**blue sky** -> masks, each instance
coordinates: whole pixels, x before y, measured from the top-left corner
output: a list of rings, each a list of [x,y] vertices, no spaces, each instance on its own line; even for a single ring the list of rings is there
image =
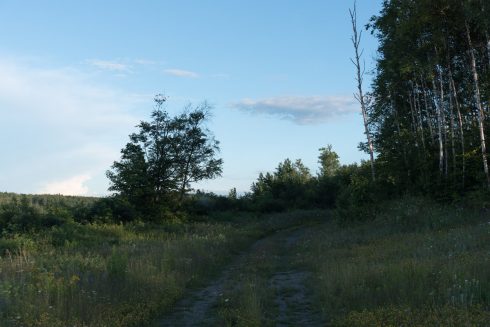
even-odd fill
[[[301,159],[315,174],[319,148],[331,143],[343,163],[359,162],[367,156],[357,150],[357,144],[364,139],[360,110],[352,95],[355,90],[354,69],[349,59],[353,52],[350,40],[351,31],[348,9],[353,3],[344,0],[194,1],[27,1],[2,0],[0,4],[0,107],[2,158],[0,165],[0,191],[27,193],[54,193],[88,195],[106,195],[108,184],[105,174],[139,121],[149,119],[154,94],[163,93],[169,97],[168,112],[177,114],[189,101],[196,104],[205,100],[214,106],[210,128],[221,143],[221,155],[225,162],[223,177],[195,185],[202,189],[224,194],[234,186],[241,192],[247,191],[260,172],[272,171],[284,158]],[[359,0],[358,5],[358,22],[363,25],[381,9],[381,0]],[[363,42],[367,67],[371,69],[376,53],[376,40],[365,32]]]

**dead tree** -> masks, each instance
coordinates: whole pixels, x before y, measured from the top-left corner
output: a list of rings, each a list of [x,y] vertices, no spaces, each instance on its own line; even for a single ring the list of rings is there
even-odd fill
[[[356,100],[360,103],[361,107],[365,131],[367,139],[370,158],[372,180],[375,181],[376,177],[375,173],[374,160],[374,149],[369,129],[369,124],[367,112],[367,108],[365,96],[363,92],[363,85],[364,67],[361,67],[360,59],[361,59],[363,52],[360,47],[362,32],[358,30],[357,23],[357,18],[356,3],[354,3],[353,9],[349,9],[349,12],[351,19],[353,34],[351,38],[353,46],[355,51],[355,56],[353,60],[351,57],[351,60],[354,65],[356,69],[356,78],[358,89],[358,93],[354,94]]]

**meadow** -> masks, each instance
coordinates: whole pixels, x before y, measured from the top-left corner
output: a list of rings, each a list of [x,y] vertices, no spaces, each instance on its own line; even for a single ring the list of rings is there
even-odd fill
[[[192,221],[176,219],[158,223],[137,222],[127,223],[80,223],[70,219],[58,221],[51,226],[28,230],[4,228],[0,244],[0,326],[140,326],[148,324],[171,310],[176,301],[181,298],[188,289],[199,287],[218,274],[229,261],[252,242],[279,229],[302,223],[303,215],[278,215],[258,216],[251,214],[221,214]],[[40,209],[34,210],[41,196],[23,197],[19,200],[36,212],[49,211],[43,202]],[[47,196],[47,202],[56,203],[56,208],[67,207],[65,202],[61,205],[58,198]],[[91,203],[91,199],[66,198],[67,203],[76,202]],[[36,219],[47,220],[45,213]],[[9,219],[19,223],[18,216]]]
[[[409,197],[385,202],[373,220],[346,222],[336,210],[309,210],[269,214],[230,212],[218,212],[189,219],[175,217],[159,223],[136,221],[124,223],[104,222],[79,222],[73,219],[51,221],[49,228],[44,226],[51,216],[49,206],[35,197],[21,197],[20,202],[41,215],[42,226],[22,231],[22,219],[14,216],[3,230],[0,244],[0,326],[138,326],[153,325],[161,318],[172,314],[178,301],[214,281],[222,280],[222,291],[217,298],[209,299],[211,311],[206,313],[213,322],[222,326],[274,326],[281,323],[296,323],[307,326],[488,326],[490,315],[490,214],[484,209],[437,203],[423,198]],[[94,199],[59,198],[55,201],[57,209],[70,207],[67,203],[93,204]],[[8,201],[4,200],[1,217],[5,218]]]
[[[0,262],[1,275],[0,286],[2,297],[2,320],[4,326],[136,326],[148,321],[158,312],[162,312],[181,296],[184,289],[203,280],[226,262],[231,253],[246,242],[249,230],[239,231],[231,226],[201,223],[184,226],[174,223],[159,226],[134,225],[130,226],[114,225],[63,226],[38,235],[18,236],[1,241],[5,253]]]
[[[304,230],[292,246],[287,247],[285,242],[272,242],[259,251],[252,254],[243,268],[243,273],[232,281],[224,298],[230,300],[221,302],[217,314],[221,316],[222,326],[275,326],[281,316],[281,300],[290,298],[286,321],[299,321],[294,312],[306,312],[310,319],[319,314],[319,323],[303,324],[316,326],[488,326],[490,318],[490,216],[487,211],[440,204],[424,199],[411,197],[385,203],[384,208],[373,221],[344,224],[340,225],[335,212],[331,212],[323,223]],[[289,286],[279,290],[273,286],[279,272],[285,275],[304,276],[305,289],[301,291],[294,287],[295,279],[288,278]],[[298,301],[306,294],[308,301]]]
[[[407,198],[386,203],[382,212],[372,222],[345,227],[329,224],[309,235],[302,247],[303,255],[298,263],[308,265],[314,271],[310,282],[318,307],[333,325],[341,326],[488,326],[490,319],[490,216],[487,211],[439,204],[420,198]]]

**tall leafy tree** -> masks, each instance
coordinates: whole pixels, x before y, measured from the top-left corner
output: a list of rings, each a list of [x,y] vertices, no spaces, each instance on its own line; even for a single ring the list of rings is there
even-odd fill
[[[152,120],[148,122],[143,121],[138,125],[139,131],[130,135],[130,140],[121,151],[122,155],[121,160],[114,162],[112,169],[106,173],[111,183],[109,190],[127,198],[131,202],[138,206],[152,205],[157,206],[182,201],[186,193],[191,190],[191,184],[200,180],[214,178],[221,174],[223,160],[217,157],[219,152],[219,143],[205,125],[206,121],[210,114],[210,107],[205,103],[196,107],[188,106],[183,113],[175,117],[171,117],[165,110],[166,97],[159,95],[155,98],[155,107],[151,116]]]
[[[257,181],[251,185],[252,195],[257,202],[264,202],[266,206],[274,207],[274,210],[279,209],[275,207],[277,205],[280,209],[300,207],[305,205],[308,191],[311,189],[313,178],[309,170],[300,159],[294,161],[287,159],[277,165],[276,170],[272,173],[260,174]]]
[[[176,158],[176,164],[177,182],[179,190],[179,201],[183,201],[182,200],[187,191],[191,190],[190,184],[201,180],[214,178],[221,175],[223,160],[216,157],[219,150],[219,142],[215,139],[213,135],[204,125],[210,114],[210,107],[206,102],[194,108],[188,106],[184,113],[174,119],[176,126],[175,138]]]
[[[133,138],[132,142],[127,143],[125,147],[121,151],[121,160],[113,163],[112,170],[107,171],[107,176],[111,182],[109,190],[117,193],[130,200],[134,204],[145,206],[151,205],[154,200],[155,191],[150,178],[149,166],[142,147],[136,142],[133,135],[129,138]]]
[[[490,16],[485,14],[488,10],[487,1],[475,0],[385,0],[380,14],[372,18],[368,26],[379,39],[379,52],[373,85],[373,104],[367,109],[378,166],[383,179],[393,182],[401,189],[424,190],[439,193],[462,191],[470,187],[489,186],[486,142],[489,123],[487,119],[490,99],[490,54],[488,46],[488,30]]]
[[[331,145],[319,149],[320,153],[318,159],[320,166],[320,177],[334,177],[340,167],[339,157],[336,152],[333,151]]]

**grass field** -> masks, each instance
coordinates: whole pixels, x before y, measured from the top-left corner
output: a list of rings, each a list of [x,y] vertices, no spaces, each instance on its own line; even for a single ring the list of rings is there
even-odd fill
[[[308,311],[309,317],[320,314],[322,323],[314,325],[348,326],[490,326],[490,216],[487,212],[440,205],[419,198],[407,198],[386,204],[384,211],[373,221],[339,226],[333,212],[327,222],[305,230],[289,249],[284,242],[271,242],[251,255],[241,274],[234,279],[218,310],[224,326],[275,326],[280,320],[281,301],[290,297],[288,310],[292,313],[287,319],[296,319],[294,312]],[[303,274],[306,290],[300,291],[294,287],[295,279],[288,278],[291,288],[283,287],[278,295],[274,283],[279,271],[289,276]],[[304,293],[310,297],[310,301],[297,301]]]
[[[490,218],[488,211],[441,205],[419,198],[407,198],[387,203],[374,221],[343,224],[338,224],[335,212],[309,211],[260,216],[223,213],[202,221],[182,222],[177,220],[158,225],[141,223],[119,224],[80,224],[72,221],[35,232],[4,235],[0,240],[0,326],[143,326],[171,313],[177,302],[192,290],[216,281],[225,273],[223,291],[212,305],[209,315],[222,326],[274,326],[278,323],[296,323],[302,325],[361,326],[487,326],[490,319]]]
[[[331,324],[338,326],[488,326],[490,321],[490,215],[486,212],[439,205],[418,198],[408,198],[387,204],[383,213],[373,222],[340,228],[333,223],[316,230],[306,237],[301,249],[301,264],[309,266],[313,273],[310,283],[317,305]]]
[[[100,224],[83,225],[72,222],[33,234],[15,235],[0,239],[0,303],[0,326],[142,326],[169,310],[188,288],[196,287],[213,277],[235,255],[255,240],[275,230],[299,223],[295,216],[274,215],[260,218],[251,215],[220,217],[228,222],[170,222],[161,225],[135,224],[120,225]]]

